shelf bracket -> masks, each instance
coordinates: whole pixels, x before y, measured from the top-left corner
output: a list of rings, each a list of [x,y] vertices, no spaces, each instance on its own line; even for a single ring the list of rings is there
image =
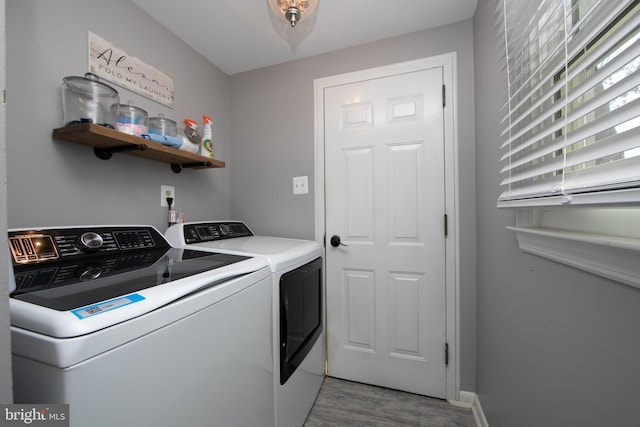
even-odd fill
[[[181,172],[183,168],[202,168],[211,167],[213,163],[208,161],[203,162],[186,163],[182,164],[171,164],[171,168],[173,172],[177,173]]]
[[[106,148],[94,147],[94,154],[99,158],[103,160],[107,160],[111,158],[113,153],[119,152],[134,151],[144,151],[148,147],[144,144],[140,144],[138,145],[131,145],[121,146]]]

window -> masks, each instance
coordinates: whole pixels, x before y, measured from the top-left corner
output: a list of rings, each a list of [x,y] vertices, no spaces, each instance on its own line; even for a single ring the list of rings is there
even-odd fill
[[[575,266],[582,264],[599,266],[585,269],[640,287],[640,270],[603,260],[605,253],[577,261],[575,257],[584,257],[585,249],[573,250],[584,244],[600,253],[605,245],[618,256],[638,258],[640,243],[640,0],[498,0],[501,15],[498,30],[504,49],[505,93],[503,142],[501,148],[502,179],[498,207],[518,207],[516,230],[521,249]]]

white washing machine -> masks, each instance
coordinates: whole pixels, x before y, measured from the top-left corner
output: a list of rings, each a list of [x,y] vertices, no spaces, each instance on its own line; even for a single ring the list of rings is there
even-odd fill
[[[68,403],[71,427],[156,426],[274,426],[271,308],[272,280],[268,263],[261,258],[173,248],[155,228],[148,226],[92,226],[80,227],[8,230],[15,284],[10,295],[14,397],[15,403]]]
[[[257,236],[241,221],[211,221],[176,224],[167,229],[165,236],[173,246],[247,256],[263,257],[269,263],[273,276],[273,342],[275,426],[280,427],[302,427],[320,389],[324,376],[325,353],[322,320],[323,313],[322,270],[322,248],[317,242],[305,240],[262,236]]]

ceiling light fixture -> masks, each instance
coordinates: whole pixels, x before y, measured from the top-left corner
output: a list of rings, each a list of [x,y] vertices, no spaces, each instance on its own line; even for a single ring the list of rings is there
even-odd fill
[[[303,16],[312,14],[317,6],[318,0],[269,0],[269,3],[272,9],[277,13],[281,15],[290,23],[292,28],[301,20]]]

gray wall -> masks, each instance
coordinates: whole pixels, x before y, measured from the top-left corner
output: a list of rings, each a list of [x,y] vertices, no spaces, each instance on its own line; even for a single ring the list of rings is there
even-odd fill
[[[475,390],[475,188],[474,181],[475,155],[473,115],[473,55],[472,22],[469,20],[402,36],[231,76],[231,156],[233,160],[231,171],[231,213],[233,217],[245,220],[260,234],[277,235],[313,239],[315,230],[314,177],[314,79],[456,51],[458,62],[458,116],[460,207],[461,262],[460,269],[461,293],[461,386],[463,390]],[[309,175],[310,194],[302,196],[292,196],[292,176]]]
[[[52,129],[62,126],[61,84],[63,77],[84,74],[88,69],[88,31],[95,33],[173,78],[175,93],[175,108],[171,109],[116,86],[123,104],[130,100],[154,116],[161,112],[182,124],[185,116],[201,122],[203,113],[214,118],[214,141],[220,148],[222,160],[228,160],[229,128],[229,77],[206,60],[128,0],[70,0],[60,1],[38,0],[8,0],[7,5],[7,92],[8,226],[15,227],[91,224],[151,224],[164,231],[166,227],[166,208],[160,208],[160,184],[175,185],[177,209],[185,213],[188,221],[229,215],[229,169],[203,170],[185,170],[179,174],[173,173],[167,164],[120,154],[107,161],[96,158],[91,148],[51,139]]]
[[[200,121],[203,113],[214,118],[214,140],[220,151],[222,160],[228,161],[229,133],[229,78],[128,0],[101,1],[97,0],[8,0],[6,6],[6,84],[8,101],[6,107],[6,171],[3,138],[0,156],[0,235],[0,284],[0,402],[11,402],[11,389],[8,302],[6,293],[7,259],[6,228],[87,224],[151,224],[164,231],[166,227],[166,208],[160,208],[160,184],[175,185],[177,209],[185,213],[188,221],[229,216],[229,168],[201,171],[187,170],[175,175],[167,164],[116,154],[108,162],[97,159],[89,147],[52,140],[51,131],[62,125],[61,86],[63,76],[84,75],[88,68],[88,31],[92,31],[173,78],[175,90],[175,109],[170,109],[118,87],[121,102],[132,101],[154,116],[161,112],[179,122],[188,117]],[[5,1],[0,0],[3,24],[5,15]]]
[[[0,403],[9,403],[13,401],[12,392],[11,365],[10,326],[8,300],[8,289],[7,285],[8,277],[7,264],[6,260],[8,256],[6,206],[6,183],[7,179],[6,166],[5,104],[0,102]],[[5,88],[5,0],[0,0],[0,88]]]
[[[491,0],[479,0],[474,20],[475,73],[476,83],[476,135],[477,255],[477,393],[491,427],[639,426],[638,403],[640,399],[640,334],[640,290],[519,252],[514,235],[504,227],[514,224],[514,211],[495,209],[498,190],[499,107],[497,97],[502,90],[497,79],[498,72],[496,42],[493,36],[494,6]]]

